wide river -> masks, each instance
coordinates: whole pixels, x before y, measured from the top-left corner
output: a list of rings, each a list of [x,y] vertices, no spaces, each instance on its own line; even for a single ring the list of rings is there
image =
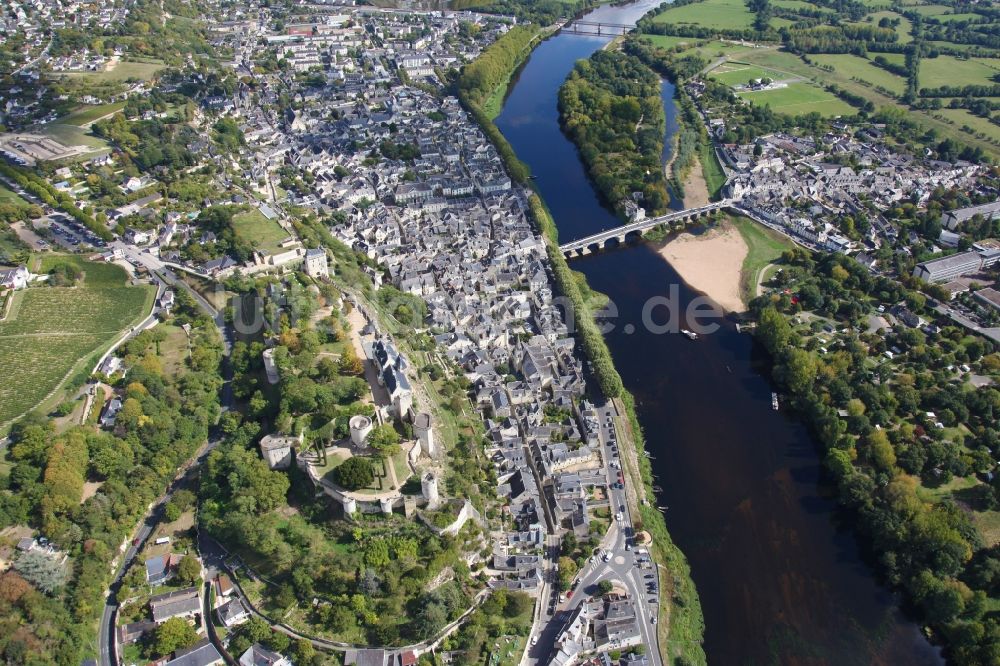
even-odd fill
[[[737,333],[731,323],[693,342],[678,334],[655,334],[642,327],[640,313],[649,298],[667,296],[676,285],[682,307],[697,296],[650,246],[636,246],[574,260],[571,267],[585,273],[592,287],[608,295],[620,311],[607,340],[627,388],[635,395],[656,474],[670,532],[690,561],[706,619],[705,649],[711,664],[941,664],[940,655],[898,608],[897,599],[878,584],[849,531],[837,528],[835,506],[825,490],[817,450],[809,432],[793,417],[772,410],[766,360],[750,336]],[[517,153],[530,167],[540,191],[553,214],[563,241],[580,237],[619,223],[596,197],[572,143],[560,132],[556,93],[575,62],[603,46],[609,39],[563,33],[541,43],[516,77],[497,123]],[[642,2],[622,8],[600,7],[586,18],[614,23],[632,23],[657,2]],[[664,83],[670,133],[676,126],[671,84]]]

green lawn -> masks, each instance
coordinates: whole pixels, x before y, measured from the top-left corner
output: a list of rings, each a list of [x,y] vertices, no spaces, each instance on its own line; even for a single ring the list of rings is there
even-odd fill
[[[791,115],[800,115],[813,112],[817,112],[824,116],[829,117],[845,115],[853,115],[856,111],[853,107],[826,91],[810,83],[803,82],[790,84],[786,87],[772,90],[739,93],[740,96],[756,105],[769,105],[773,111]]]
[[[850,77],[859,79],[883,88],[897,94],[902,94],[905,90],[906,82],[903,78],[873,64],[868,59],[848,54],[816,54],[809,56],[811,60],[820,64],[832,66],[838,73]]]
[[[87,130],[78,126],[53,122],[35,129],[39,133],[52,138],[68,146],[86,146],[96,150],[108,148],[108,143],[102,139],[93,135]]]
[[[76,126],[81,126],[99,119],[110,114],[120,111],[124,108],[126,102],[118,102],[109,104],[86,106],[80,108],[57,121],[61,124]]]
[[[653,22],[658,23],[683,24],[692,24],[710,28],[725,29],[741,29],[750,27],[753,20],[753,15],[742,0],[706,0],[668,9],[654,17]]]
[[[375,473],[375,477],[372,485],[354,492],[364,494],[372,494],[385,492],[391,490],[390,476],[386,463],[391,464],[395,468],[397,480],[402,487],[410,473],[409,468],[406,462],[406,453],[401,451],[385,462],[375,458],[370,458]],[[339,456],[329,456],[327,465],[318,470],[323,477],[327,477],[331,482],[336,483],[331,473],[351,456],[345,455]]]
[[[744,302],[748,302],[756,296],[756,286],[762,271],[778,259],[785,250],[791,249],[795,246],[789,239],[745,217],[730,217],[731,221],[739,231],[748,247],[748,252],[741,271],[741,291]]]
[[[919,79],[920,88],[936,88],[944,86],[989,85],[993,83],[992,77],[1000,73],[1000,58],[980,58],[960,59],[953,56],[942,55],[936,58],[924,58],[920,60]]]
[[[289,233],[280,226],[276,221],[267,219],[258,209],[237,214],[233,219],[234,230],[238,235],[252,243],[255,248],[273,254],[280,250],[279,244],[289,237]]]
[[[141,321],[150,311],[155,294],[153,286],[127,286],[125,270],[111,264],[95,264],[75,256],[46,255],[41,262],[42,273],[59,261],[74,263],[87,273],[81,287],[34,287],[17,292],[9,318],[0,325],[0,366],[5,370],[5,380],[0,387],[0,423],[4,423],[34,408],[74,372],[89,372],[97,357],[129,327]]]
[[[5,203],[10,203],[27,205],[28,203],[13,191],[1,183],[0,184],[0,202]]]
[[[63,74],[68,78],[92,82],[98,84],[125,81],[131,79],[151,80],[157,72],[166,66],[161,63],[150,63],[144,62],[122,61],[117,64],[112,71],[88,72],[72,72]]]

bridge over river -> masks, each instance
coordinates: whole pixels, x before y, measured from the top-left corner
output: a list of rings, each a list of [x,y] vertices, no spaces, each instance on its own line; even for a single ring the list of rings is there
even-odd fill
[[[637,26],[633,23],[618,23],[588,20],[577,20],[571,22],[562,29],[563,32],[572,34],[609,36],[624,35],[633,30]]]
[[[692,221],[702,217],[706,217],[714,211],[733,207],[735,203],[733,199],[724,199],[706,205],[673,212],[657,217],[640,220],[623,226],[610,229],[576,240],[568,242],[560,246],[560,250],[568,260],[576,256],[583,256],[608,247],[610,241],[615,240],[619,245],[624,244],[631,238],[640,237],[650,230],[660,225],[678,221],[685,222]]]

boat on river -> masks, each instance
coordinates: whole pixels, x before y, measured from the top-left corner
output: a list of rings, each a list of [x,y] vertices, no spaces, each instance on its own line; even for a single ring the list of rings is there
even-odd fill
[[[772,409],[776,411],[779,409],[779,400],[778,395],[776,392],[772,392]]]
[[[686,329],[681,329],[681,333],[687,337],[692,340],[697,340],[698,338],[698,334]]]

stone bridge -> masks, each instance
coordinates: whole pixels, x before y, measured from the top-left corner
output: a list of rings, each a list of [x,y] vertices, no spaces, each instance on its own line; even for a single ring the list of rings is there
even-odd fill
[[[629,239],[642,237],[647,231],[660,225],[675,222],[689,222],[708,215],[715,211],[732,207],[735,202],[731,199],[725,199],[702,206],[673,212],[662,216],[640,220],[623,226],[607,230],[576,240],[568,242],[560,246],[560,250],[568,260],[576,256],[583,256],[610,247],[615,240],[618,245],[625,244]]]

